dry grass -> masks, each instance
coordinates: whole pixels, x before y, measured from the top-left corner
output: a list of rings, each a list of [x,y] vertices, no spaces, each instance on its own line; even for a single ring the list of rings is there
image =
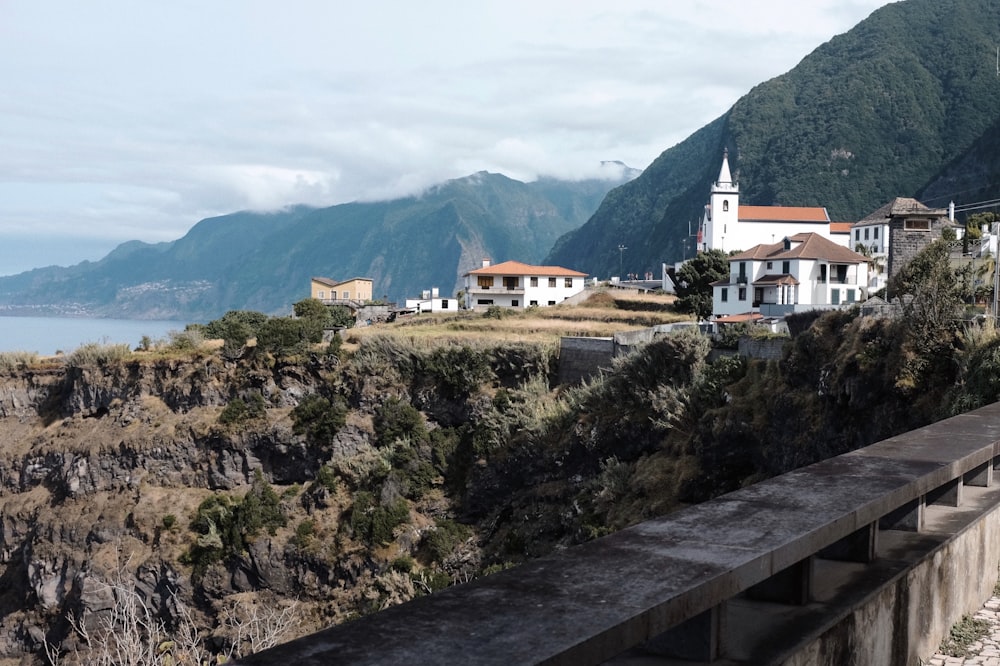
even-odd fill
[[[394,323],[354,329],[348,333],[347,343],[356,344],[373,335],[403,336],[415,340],[453,340],[465,342],[502,342],[521,341],[556,344],[563,336],[609,337],[619,332],[637,330],[657,325],[689,320],[688,316],[678,315],[673,309],[674,296],[621,294],[604,291],[596,293],[581,305],[575,306],[568,305],[507,311],[499,318],[485,316],[483,312],[463,312],[456,314],[424,314],[409,317]]]

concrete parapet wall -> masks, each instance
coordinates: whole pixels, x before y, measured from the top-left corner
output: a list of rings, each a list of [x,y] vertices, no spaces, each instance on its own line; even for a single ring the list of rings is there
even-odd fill
[[[563,337],[560,342],[558,380],[560,384],[569,384],[578,383],[595,375],[602,368],[609,368],[615,353],[615,340],[611,338],[581,337]]]
[[[833,623],[819,636],[803,645],[794,655],[780,662],[784,666],[840,666],[844,664],[879,666],[920,666],[935,653],[952,626],[964,616],[975,612],[992,596],[1000,562],[1000,507],[995,506],[974,522],[907,569],[879,587],[867,598]]]

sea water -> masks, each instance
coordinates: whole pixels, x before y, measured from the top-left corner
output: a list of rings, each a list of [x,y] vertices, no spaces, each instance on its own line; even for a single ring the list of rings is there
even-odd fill
[[[145,335],[152,341],[168,338],[170,331],[182,331],[187,323],[181,321],[34,317],[2,316],[0,320],[0,351],[17,351],[36,352],[41,355],[52,355],[58,352],[69,353],[87,343],[112,344],[127,344],[134,348],[139,345]]]

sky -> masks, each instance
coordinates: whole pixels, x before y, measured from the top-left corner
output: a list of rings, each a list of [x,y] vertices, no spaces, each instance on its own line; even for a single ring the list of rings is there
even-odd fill
[[[601,161],[618,160],[639,169],[725,111],[754,86],[789,70],[816,47],[859,23],[886,0],[367,0],[212,0],[157,2],[125,0],[0,0],[0,275],[99,258],[124,241],[162,242],[180,238],[202,218],[243,210],[273,210],[295,204],[322,206],[415,194],[431,185],[485,170],[527,181],[543,176],[574,179],[599,175]]]

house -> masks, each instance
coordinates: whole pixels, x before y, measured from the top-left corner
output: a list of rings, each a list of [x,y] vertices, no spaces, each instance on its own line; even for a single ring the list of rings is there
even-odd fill
[[[802,233],[815,233],[844,247],[850,247],[850,222],[832,222],[825,207],[769,206],[757,206],[739,204],[739,185],[732,177],[728,160],[728,151],[725,151],[718,179],[711,188],[710,196],[698,234],[697,242],[699,251],[718,249],[726,252],[750,248],[762,242],[773,242]]]
[[[484,258],[482,267],[463,274],[465,306],[470,309],[487,307],[493,305],[516,308],[555,305],[583,291],[587,274],[558,266],[536,266],[514,261],[507,261],[494,265]]]
[[[370,278],[357,277],[342,281],[337,281],[323,277],[312,277],[310,287],[311,297],[330,305],[339,304],[358,306],[372,300],[373,282]]]
[[[457,312],[459,308],[459,300],[454,298],[443,298],[439,296],[439,288],[435,287],[430,290],[423,290],[420,298],[406,299],[405,306],[407,310],[411,310],[418,314],[428,312]]]
[[[781,317],[796,311],[833,308],[863,300],[867,292],[869,263],[867,258],[817,233],[799,233],[772,244],[759,244],[729,258],[730,276],[713,284],[713,315],[718,318],[759,312],[764,317]]]

